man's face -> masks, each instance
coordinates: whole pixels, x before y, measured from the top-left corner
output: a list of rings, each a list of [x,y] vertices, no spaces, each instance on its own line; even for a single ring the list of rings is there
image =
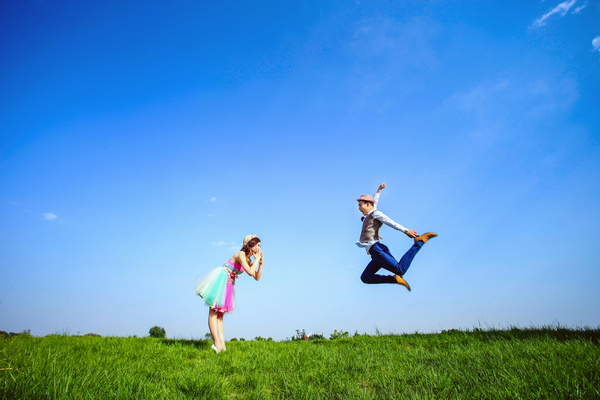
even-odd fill
[[[358,207],[362,214],[365,215],[372,209],[372,207],[371,203],[364,201],[360,200],[362,201],[358,201]]]

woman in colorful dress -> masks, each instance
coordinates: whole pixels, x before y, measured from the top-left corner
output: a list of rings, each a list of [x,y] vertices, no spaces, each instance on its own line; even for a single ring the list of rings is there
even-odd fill
[[[223,326],[223,317],[225,313],[233,312],[235,305],[234,289],[235,281],[239,275],[245,271],[249,275],[258,281],[262,275],[263,255],[261,248],[261,240],[255,235],[248,235],[244,238],[243,245],[240,251],[233,255],[224,265],[213,270],[196,285],[196,293],[203,298],[206,303],[210,308],[208,320],[209,328],[214,342],[212,346],[213,350],[218,353],[226,350]],[[254,257],[253,262],[251,257]]]

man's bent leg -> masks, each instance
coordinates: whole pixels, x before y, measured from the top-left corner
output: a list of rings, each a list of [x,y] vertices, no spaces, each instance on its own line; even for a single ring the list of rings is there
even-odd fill
[[[367,266],[363,272],[361,276],[361,280],[363,283],[370,284],[395,283],[396,283],[394,276],[381,275],[375,274],[381,268],[373,259]]]
[[[404,275],[410,266],[415,256],[424,244],[422,241],[418,241],[405,253],[401,259],[398,264],[398,268],[400,272],[399,275]]]
[[[402,271],[400,270],[398,261],[394,258],[390,252],[388,247],[382,243],[378,242],[372,246],[369,252],[371,256],[373,261],[377,266],[378,268],[382,268],[396,275],[402,275]],[[390,283],[396,282],[394,276],[390,277],[393,278]]]

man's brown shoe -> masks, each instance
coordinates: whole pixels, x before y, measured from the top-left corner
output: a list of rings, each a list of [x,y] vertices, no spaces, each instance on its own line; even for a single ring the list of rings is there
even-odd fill
[[[425,243],[430,239],[434,237],[439,236],[435,233],[431,232],[427,232],[413,239],[416,244],[419,241],[423,241],[421,242]]]
[[[399,275],[395,275],[395,278],[398,284],[405,286],[408,290],[408,291],[412,291],[411,290],[410,286],[407,281],[403,279],[403,277]]]

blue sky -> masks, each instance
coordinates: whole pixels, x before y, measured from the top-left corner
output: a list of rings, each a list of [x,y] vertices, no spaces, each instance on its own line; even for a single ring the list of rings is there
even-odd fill
[[[260,235],[266,258],[261,282],[242,276],[236,285],[237,310],[225,318],[225,338],[292,337],[297,329],[328,335],[337,330],[365,333],[434,332],[449,329],[562,324],[573,327],[600,326],[600,258],[595,248],[600,237],[600,5],[598,1],[220,1],[84,1],[5,0],[0,5],[0,330],[19,332],[26,329],[39,336],[56,333],[146,336],[153,325],[165,327],[168,337],[201,338],[207,331],[207,309],[192,290],[196,279],[232,256],[248,233]],[[424,247],[405,276],[414,291],[394,285],[365,285],[358,278],[370,258],[355,245],[362,224],[355,199],[362,193],[373,194],[381,181],[387,183],[378,208],[406,227],[440,234]],[[412,245],[407,236],[384,226],[381,235],[397,259]]]

